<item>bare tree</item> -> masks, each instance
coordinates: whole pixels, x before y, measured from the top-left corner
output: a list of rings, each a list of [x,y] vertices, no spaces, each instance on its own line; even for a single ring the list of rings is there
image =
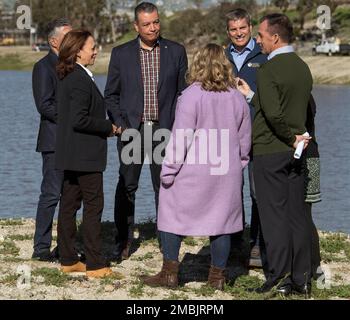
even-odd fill
[[[349,1],[343,0],[318,0],[318,5],[327,5],[330,9],[333,14],[334,12],[338,6],[342,4],[349,3]]]
[[[201,9],[202,6],[204,1],[202,0],[191,0],[191,1],[195,6],[197,9]]]
[[[277,7],[282,10],[282,11],[284,14],[287,10],[290,4],[290,1],[288,0],[273,0],[273,4]]]
[[[317,4],[315,0],[299,0],[296,8],[299,14],[299,20],[300,30],[303,30],[304,28],[305,18],[308,13],[312,11],[312,10],[315,6]]]
[[[114,7],[111,2],[111,0],[106,0],[106,12],[108,16],[109,22],[110,20],[111,35],[112,41],[113,43],[117,40],[115,27],[114,18]]]

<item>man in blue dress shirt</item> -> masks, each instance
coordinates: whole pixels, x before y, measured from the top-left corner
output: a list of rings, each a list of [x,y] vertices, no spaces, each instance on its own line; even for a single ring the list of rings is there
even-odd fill
[[[231,41],[230,45],[226,49],[226,54],[232,65],[236,76],[243,79],[249,84],[250,88],[256,89],[256,73],[261,64],[265,63],[267,59],[266,55],[262,53],[260,47],[252,37],[252,29],[251,18],[248,12],[243,9],[239,8],[226,13],[227,32],[228,36]],[[251,161],[248,168],[249,172],[250,195],[252,200],[250,237],[251,253],[249,264],[252,267],[262,267],[260,253],[263,257],[264,249],[264,243],[261,231],[253,177],[253,171],[252,152],[251,155]],[[234,234],[232,238],[233,245],[239,246],[242,241],[243,233]],[[250,105],[251,117],[253,121],[254,115],[254,107]],[[265,262],[264,256],[263,261]]]

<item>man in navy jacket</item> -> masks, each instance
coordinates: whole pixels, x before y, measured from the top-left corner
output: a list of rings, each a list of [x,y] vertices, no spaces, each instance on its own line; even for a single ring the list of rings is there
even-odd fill
[[[226,49],[226,54],[232,65],[236,76],[243,79],[248,83],[250,87],[256,89],[256,73],[261,64],[267,62],[267,56],[261,52],[260,47],[252,37],[252,27],[250,15],[246,10],[238,8],[229,12],[226,16],[227,28],[227,33],[232,43]],[[261,267],[262,265],[260,258],[260,251],[264,251],[264,244],[263,237],[261,232],[257,204],[256,200],[252,166],[253,166],[252,151],[251,153],[251,161],[249,165],[249,174],[250,194],[252,201],[251,219],[250,240],[252,250],[249,265],[253,267]],[[242,233],[233,235],[233,242],[239,243],[242,237]],[[254,113],[254,107],[250,105],[251,117],[253,121]],[[263,250],[258,250],[260,246]]]
[[[132,228],[135,212],[135,197],[143,164],[146,154],[153,153],[161,142],[152,138],[154,133],[162,129],[171,130],[175,116],[175,110],[178,97],[186,86],[185,79],[185,74],[187,70],[187,58],[185,48],[177,43],[160,37],[160,21],[157,7],[151,3],[142,2],[135,9],[135,19],[134,26],[139,36],[135,39],[113,49],[110,62],[105,94],[105,101],[109,116],[112,121],[118,128],[119,134],[126,129],[134,129],[138,135],[133,138],[141,138],[141,148],[132,154],[140,156],[140,163],[123,161],[123,150],[127,150],[131,141],[125,141],[124,137],[119,136],[117,146],[120,164],[119,173],[119,180],[116,191],[115,202],[115,221],[118,234],[116,238],[117,249],[115,253],[118,258],[128,258],[133,235]],[[158,204],[161,164],[151,159],[150,166],[156,209]]]
[[[56,207],[59,201],[63,180],[63,172],[55,169],[56,124],[57,120],[56,91],[57,81],[56,68],[56,64],[58,60],[58,51],[65,34],[72,29],[70,23],[65,19],[58,19],[49,23],[47,28],[48,40],[50,46],[50,50],[48,54],[34,65],[32,77],[33,94],[36,106],[40,116],[40,124],[36,150],[37,152],[41,152],[43,161],[41,191],[38,204],[36,218],[36,225],[34,239],[34,251],[32,257],[41,261],[50,261],[53,257],[50,251],[52,239],[52,225]]]

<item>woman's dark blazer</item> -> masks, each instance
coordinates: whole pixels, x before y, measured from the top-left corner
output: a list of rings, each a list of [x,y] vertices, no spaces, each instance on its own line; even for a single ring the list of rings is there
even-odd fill
[[[56,150],[56,168],[62,170],[85,172],[101,172],[105,170],[107,161],[107,137],[112,131],[112,122],[106,119],[106,112],[103,97],[95,83],[83,68],[76,64],[73,72],[69,74],[62,80],[58,84],[58,120]]]

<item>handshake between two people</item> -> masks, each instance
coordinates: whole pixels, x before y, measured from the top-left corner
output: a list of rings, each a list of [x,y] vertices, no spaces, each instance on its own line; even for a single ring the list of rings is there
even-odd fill
[[[236,87],[246,98],[250,97],[250,101],[251,100],[255,93],[252,91],[248,83],[244,80],[238,77],[236,77]],[[305,134],[302,135],[295,135],[295,141],[293,144],[293,149],[297,149],[299,143],[303,141],[303,149],[301,150],[305,150],[308,146],[309,142],[313,138]]]
[[[126,128],[118,127],[116,125],[112,124],[112,130],[109,136],[109,137],[120,136],[123,132],[124,130],[125,132]]]

